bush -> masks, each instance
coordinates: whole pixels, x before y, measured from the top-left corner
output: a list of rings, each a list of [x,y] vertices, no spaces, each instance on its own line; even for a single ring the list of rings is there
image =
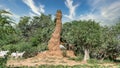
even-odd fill
[[[89,59],[87,62],[91,64],[95,64],[100,63],[100,61],[96,59]]]
[[[67,55],[66,50],[62,50],[62,53],[63,57],[67,57]]]
[[[37,47],[33,47],[30,43],[22,42],[15,44],[4,45],[2,48],[2,50],[9,50],[10,52],[10,53],[18,51],[21,52],[25,51],[24,57],[27,57],[25,58],[34,56],[37,51]]]
[[[25,48],[31,47],[30,43],[22,42],[15,44],[11,44],[2,46],[2,50],[8,50],[12,52],[21,51],[19,52],[24,51],[27,49]]]
[[[7,58],[7,56],[4,57],[6,58],[0,58],[0,68],[6,68]]]
[[[16,50],[21,52],[25,51],[25,54],[22,56],[26,58],[35,56],[36,55],[38,51],[36,46],[32,46],[31,43],[27,43],[29,42],[25,43],[27,42],[22,42],[18,44],[16,49],[18,49]]]
[[[38,52],[43,51],[48,49],[47,46],[47,44],[45,43],[38,44],[37,46],[33,46],[31,43],[27,42],[20,42],[16,44],[11,44],[2,46],[0,50],[9,50],[10,52],[10,53],[18,51],[21,52],[25,51],[25,54],[22,56],[26,58],[35,56]]]
[[[5,45],[1,47],[1,50],[9,50],[10,52],[14,52],[18,50],[16,45],[8,44],[10,45]]]
[[[81,56],[79,56],[75,58],[69,58],[69,60],[80,61],[84,60],[83,59],[83,57]]]
[[[40,43],[42,44],[38,44],[37,49],[40,53],[40,51],[48,50],[47,44],[45,43]]]

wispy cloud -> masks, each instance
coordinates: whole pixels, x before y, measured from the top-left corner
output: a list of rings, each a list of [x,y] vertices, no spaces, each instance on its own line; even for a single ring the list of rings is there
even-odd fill
[[[118,21],[120,17],[119,11],[120,13],[120,7],[119,9],[120,5],[120,0],[117,0],[112,2],[112,0],[108,1],[110,0],[90,0],[88,1],[90,6],[91,6],[91,12],[90,12],[86,14],[80,15],[80,18],[79,19],[84,20],[88,19],[86,20],[90,19],[95,20],[99,22],[100,22],[101,25],[112,25]]]
[[[28,6],[29,6],[33,13],[37,15],[42,15],[40,14],[45,12],[44,7],[45,6],[40,4],[40,6],[38,7],[36,6],[33,0],[23,0],[24,3]]]
[[[19,23],[20,15],[16,14],[15,13],[11,11],[12,10],[3,6],[2,9],[11,13],[12,14],[2,14],[8,16],[12,19],[12,20],[16,22],[17,25],[18,21]],[[11,25],[15,25],[16,24],[11,23]]]
[[[30,18],[31,17],[36,16],[34,13],[30,12],[29,13]]]
[[[73,5],[73,0],[66,0],[65,3],[65,4],[69,10],[69,15],[63,15],[66,17],[72,20],[74,19],[76,13],[75,12],[76,8],[80,5],[78,4]]]
[[[108,6],[105,6],[105,7],[101,9],[101,15],[106,18],[109,19],[113,19],[113,20],[118,18],[119,17],[120,19],[120,13],[119,15],[120,11],[120,0],[119,2],[115,2]]]

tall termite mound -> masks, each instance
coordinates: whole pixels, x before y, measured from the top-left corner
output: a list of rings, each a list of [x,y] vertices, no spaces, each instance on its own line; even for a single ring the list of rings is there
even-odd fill
[[[56,25],[53,33],[52,34],[50,39],[48,43],[48,49],[50,50],[46,51],[45,51],[37,55],[38,57],[42,57],[42,58],[54,56],[59,57],[63,57],[63,52],[60,48],[59,46],[60,44],[60,36],[62,28],[62,23],[61,18],[62,20],[62,14],[61,10],[57,10],[55,21]],[[66,55],[70,57],[75,57],[74,52],[69,50],[66,50]]]
[[[48,43],[48,49],[51,51],[57,51],[61,49],[59,48],[60,42],[60,37],[62,25],[62,20],[61,22],[62,17],[62,13],[61,10],[57,10],[56,17],[55,21],[56,20],[55,22],[56,24],[53,34],[52,32],[52,37],[50,39]]]

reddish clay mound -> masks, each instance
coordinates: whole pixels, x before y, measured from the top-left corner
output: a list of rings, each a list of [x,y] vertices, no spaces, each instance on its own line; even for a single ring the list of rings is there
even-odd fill
[[[49,57],[54,57],[52,56],[57,57],[64,57],[63,54],[63,52],[59,50],[57,51],[46,51],[39,53],[36,57],[42,58]],[[74,52],[69,50],[66,51],[66,56],[69,57],[75,57]]]
[[[32,66],[47,65],[70,65],[68,66],[78,65],[81,63],[79,62],[75,62],[77,61],[70,60],[66,57],[63,57],[62,55],[62,51],[45,51],[40,53],[37,55],[37,56],[25,59],[20,60],[18,59],[14,60],[10,59],[7,63],[7,66],[11,66],[14,67],[19,66],[17,67],[22,66]],[[75,57],[72,51],[67,51],[67,56],[74,57]]]
[[[59,51],[45,51],[38,54],[37,57],[41,58],[54,56],[58,57],[62,57],[62,53],[59,49]]]
[[[59,9],[56,14],[56,25],[53,33],[52,34],[52,35],[48,43],[48,48],[51,52],[52,51],[60,50],[59,46],[60,44],[60,37],[62,26],[61,20],[62,16],[62,13]]]
[[[68,50],[67,52],[67,56],[70,57],[76,57],[73,51],[72,50]]]
[[[59,9],[56,14],[56,23],[55,21],[56,24],[54,32],[53,32],[51,37],[48,43],[48,47],[49,51],[46,51],[37,55],[39,56],[41,57],[42,56],[46,57],[44,56],[48,57],[46,56],[52,56],[63,57],[63,53],[60,48],[60,37],[62,26],[62,20],[61,22],[62,14],[62,13]],[[66,51],[66,55],[70,57],[75,57],[75,56],[73,51]]]

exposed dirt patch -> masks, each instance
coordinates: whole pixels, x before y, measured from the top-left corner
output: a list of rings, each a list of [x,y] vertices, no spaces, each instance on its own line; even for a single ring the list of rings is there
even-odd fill
[[[64,57],[60,54],[63,52],[59,51],[45,51],[41,53],[40,53],[36,56],[31,58],[23,59],[19,60],[21,59],[12,60],[8,60],[7,65],[8,66],[13,66],[17,67],[22,66],[33,66],[48,65],[64,65],[71,66],[78,65],[82,65],[86,64],[90,66],[93,66],[93,64],[89,64],[83,61],[83,62],[71,60],[68,59],[70,58]],[[98,64],[96,65],[104,66],[108,66],[113,68],[117,68],[116,65],[117,64],[109,63],[101,63],[103,64]],[[71,54],[74,52],[70,51],[67,51],[68,54],[69,52],[69,56],[71,56],[75,58],[74,54]]]
[[[41,53],[40,53],[36,56],[31,58],[20,60],[10,60],[7,62],[7,66],[30,66],[43,65],[45,64],[50,65],[70,65],[68,66],[79,65],[80,63],[81,62],[77,62],[72,60],[68,60],[68,58],[67,57],[63,57],[62,55],[62,51],[45,51]],[[71,57],[75,57],[75,56],[72,51],[67,51],[67,55],[70,57],[71,55]]]

